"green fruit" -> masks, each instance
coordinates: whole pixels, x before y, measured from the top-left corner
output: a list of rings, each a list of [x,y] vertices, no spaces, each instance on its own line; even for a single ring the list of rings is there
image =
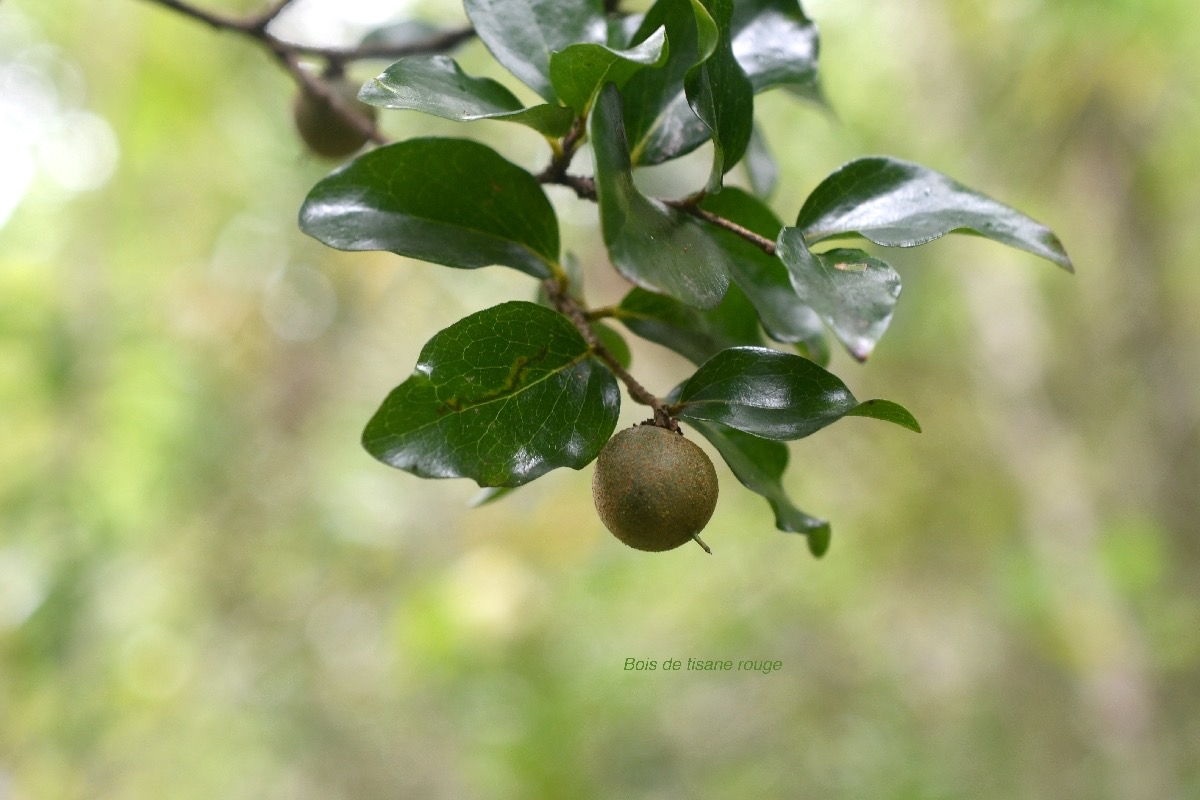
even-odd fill
[[[717,476],[711,460],[698,446],[678,433],[650,424],[643,424],[619,432],[608,441],[597,458],[593,479],[593,493],[596,509],[605,526],[622,542],[635,549],[656,552],[674,549],[694,538],[701,531],[712,516],[718,496]]]
[[[303,88],[293,102],[293,116],[296,127],[301,137],[311,151],[320,156],[331,158],[341,158],[354,153],[364,145],[369,137],[348,121],[324,99]],[[327,81],[329,88],[345,104],[372,121],[376,118],[376,109],[357,100],[357,87],[347,81],[339,79]]]

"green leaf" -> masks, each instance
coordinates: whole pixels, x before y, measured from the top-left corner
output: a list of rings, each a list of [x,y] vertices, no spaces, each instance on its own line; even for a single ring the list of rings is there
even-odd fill
[[[369,151],[316,184],[300,209],[301,230],[337,250],[383,250],[456,268],[476,268],[491,265],[506,265],[540,278],[550,277],[560,247],[557,217],[536,178],[480,143],[460,139],[415,138]]]
[[[778,166],[768,147],[767,143],[760,129],[756,125],[752,131],[743,162],[749,182],[754,193],[760,198],[767,199],[773,193],[778,177]]]
[[[789,461],[788,447],[781,442],[764,439],[716,422],[692,420],[688,423],[713,444],[739,481],[749,489],[765,498],[775,514],[775,525],[778,530],[805,534],[811,538],[824,539],[824,547],[813,554],[820,556],[827,549],[830,530],[829,522],[808,515],[793,504],[782,487],[781,479]]]
[[[631,42],[642,43],[659,27],[665,27],[671,55],[662,69],[642,71],[633,76],[622,90],[623,109],[630,146],[631,162],[638,165],[652,165],[686,154],[710,138],[710,131],[691,108],[684,90],[685,76],[692,67],[711,53],[717,39],[715,23],[698,0],[658,0],[646,14]]]
[[[633,288],[620,303],[618,317],[627,328],[642,337],[671,349],[698,365],[722,350],[733,346],[762,344],[757,315],[747,297],[735,286],[731,286],[720,304],[712,310],[701,311],[667,296]]]
[[[633,164],[654,165],[689,153],[711,137],[711,131],[695,114],[684,91],[684,77],[691,68],[706,57],[702,29],[715,30],[708,15],[696,0],[658,0],[646,15],[632,41],[639,41],[660,25],[666,25],[672,51],[666,67],[653,73],[643,72],[629,81],[623,93]],[[729,29],[733,56],[750,82],[752,94],[782,85],[818,103],[823,99],[817,81],[817,31],[794,0],[736,0]],[[726,156],[723,169],[737,160]]]
[[[607,36],[607,27],[601,0],[464,0],[465,10],[478,35],[496,59],[519,79],[552,104],[558,99],[551,81],[550,66],[551,54],[579,42],[605,43]]]
[[[632,362],[632,353],[623,336],[614,329],[596,321],[591,325],[600,343],[616,360],[623,368],[628,369]]]
[[[469,508],[478,508],[492,503],[503,498],[515,490],[514,487],[484,487],[479,490],[471,499],[468,503]]]
[[[668,58],[669,50],[664,28],[660,28],[635,47],[625,50],[615,50],[603,45],[594,43],[577,43],[552,54],[550,60],[550,76],[559,98],[578,113],[584,113],[598,89],[607,82],[612,82],[619,87],[644,67],[661,67]]]
[[[590,354],[587,343],[564,316],[534,303],[514,300],[471,315],[435,335],[423,348],[412,376],[392,391],[364,430],[363,444],[369,453],[384,463],[426,478],[469,477],[482,486],[520,486],[557,467],[581,468],[592,461],[615,429],[620,399],[615,376]]]
[[[880,245],[906,247],[921,245],[957,230],[973,233],[1045,258],[1073,272],[1072,263],[1052,230],[1005,205],[918,164],[885,157],[867,157],[846,164],[822,181],[804,203],[796,223],[809,243],[854,232]]]
[[[859,403],[840,379],[804,357],[764,348],[738,347],[722,351],[703,364],[679,389],[675,415],[687,420],[714,421],[763,438],[784,440],[803,438],[847,415],[874,417],[920,431],[910,415],[900,415],[897,404],[876,402]]]
[[[798,228],[784,228],[779,235],[776,246],[778,256],[787,267],[792,283],[800,300],[817,312],[856,360],[865,362],[890,323],[901,288],[900,277],[890,265],[858,249],[836,249],[823,253],[809,251]]]
[[[792,285],[786,268],[779,258],[769,255],[756,245],[729,231],[713,227],[709,234],[727,254],[731,279],[744,291],[756,308],[763,326],[771,338],[784,343],[796,344],[813,360],[821,364],[827,363],[830,355],[822,323],[816,312],[801,301]],[[706,196],[700,207],[725,218],[771,241],[775,240],[783,225],[767,205],[740,189],[731,187],[716,195]]]
[[[600,92],[591,116],[591,139],[594,153],[596,182],[603,237],[614,266],[631,281],[644,288],[668,294],[696,308],[713,308],[720,302],[728,286],[725,255],[693,218],[658,201],[646,197],[635,187],[621,111],[621,98],[615,86],[608,84]]]
[[[889,421],[915,432],[921,432],[920,425],[913,415],[904,407],[891,401],[880,399],[873,399],[861,403],[855,408],[848,412],[846,416],[859,416]]]
[[[615,49],[628,49],[633,41],[644,20],[644,14],[631,13],[624,15],[609,16],[607,21],[608,29],[608,46]]]
[[[570,110],[562,106],[545,104],[527,108],[503,85],[489,78],[476,78],[466,75],[452,58],[443,55],[406,57],[395,62],[383,73],[365,84],[359,94],[359,99],[369,104],[386,108],[415,110],[452,120],[465,121],[493,119],[524,124],[548,136],[559,137],[567,132],[574,118]]]
[[[704,5],[716,27],[717,36],[714,42],[701,41],[701,60],[686,73],[685,90],[691,108],[709,130],[714,144],[714,160],[706,190],[710,193],[720,192],[723,174],[740,160],[749,142],[753,125],[753,86],[734,56],[730,35],[733,1],[729,0],[703,0]]]
[[[815,25],[806,16],[796,0],[738,0],[734,5],[732,28],[734,32],[732,47],[735,56],[748,77],[756,94],[783,85],[806,95],[820,96],[817,86],[818,64],[818,33]]]

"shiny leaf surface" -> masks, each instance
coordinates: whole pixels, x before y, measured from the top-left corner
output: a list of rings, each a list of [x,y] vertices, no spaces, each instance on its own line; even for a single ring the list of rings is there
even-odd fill
[[[380,75],[365,84],[359,94],[359,99],[372,105],[392,109],[410,109],[458,121],[493,119],[524,124],[548,136],[562,136],[567,132],[573,119],[572,111],[562,106],[545,104],[527,108],[502,84],[487,78],[476,78],[466,75],[452,58],[442,55],[404,57],[391,65]]]
[[[806,16],[797,0],[739,0],[734,3],[733,22],[733,52],[749,79],[756,94],[781,85],[808,93],[816,92],[818,69],[818,35],[816,27]]]
[[[456,268],[476,268],[491,265],[509,266],[540,278],[548,277],[560,251],[557,216],[536,179],[483,144],[461,139],[412,139],[369,151],[316,184],[300,210],[300,227],[308,234],[334,248],[353,251],[383,250]]]
[[[860,404],[841,380],[814,363],[800,356],[763,348],[739,347],[723,351],[706,362],[678,391],[677,416],[687,420],[714,421],[763,438],[785,440],[803,438],[847,415],[875,417],[919,432],[915,419],[898,405],[887,401],[870,401]]]
[[[598,89],[608,81],[622,87],[635,73],[646,67],[659,68],[666,62],[669,52],[669,44],[666,39],[665,28],[659,28],[637,46],[626,50],[615,50],[603,45],[594,43],[580,43],[571,45],[550,56],[550,77],[559,98],[580,114],[587,108]]]
[[[775,525],[778,530],[805,534],[809,537],[810,549],[819,557],[828,547],[830,527],[827,521],[810,516],[795,506],[784,490],[781,481],[789,459],[788,447],[781,442],[764,439],[713,421],[690,420],[689,424],[713,444],[739,481],[749,489],[765,498],[775,514]]]
[[[901,288],[900,277],[890,265],[858,249],[836,249],[823,253],[809,251],[798,228],[783,228],[777,241],[777,254],[786,266],[793,286],[801,301],[816,311],[856,360],[865,361],[889,325]]]
[[[513,301],[470,315],[435,335],[423,348],[412,376],[392,391],[364,430],[363,445],[373,456],[386,464],[428,478],[468,477],[483,486],[520,486],[559,466],[580,469],[594,459],[615,428],[620,400],[616,378],[592,356],[583,338],[563,315],[531,302]]]
[[[752,190],[757,197],[767,199],[773,192],[778,179],[778,166],[760,129],[756,126],[752,131],[743,162]]]
[[[694,218],[643,195],[635,186],[621,111],[621,99],[615,86],[608,83],[600,93],[591,116],[591,137],[596,167],[596,181],[603,237],[614,266],[633,283],[648,289],[668,294],[683,302],[698,308],[713,308],[720,302],[728,286],[725,255]]]
[[[684,86],[690,107],[709,130],[714,146],[714,161],[706,189],[710,193],[720,192],[723,174],[741,159],[749,142],[753,125],[753,87],[733,54],[730,26],[733,9],[733,0],[702,0],[716,28],[716,40],[711,42],[701,39],[700,61],[686,73]]]
[[[646,14],[632,41],[639,44],[660,27],[665,27],[671,53],[666,64],[659,70],[644,70],[631,78],[621,92],[632,163],[639,165],[656,164],[690,152],[710,137],[710,131],[691,108],[684,90],[685,77],[693,66],[710,55],[717,43],[717,30],[714,22],[699,0],[658,0]]]
[[[827,363],[830,355],[823,324],[816,312],[801,301],[791,283],[787,269],[779,258],[769,255],[754,244],[731,232],[713,226],[709,233],[728,255],[730,277],[746,294],[757,309],[762,325],[771,338],[784,343],[795,344],[811,359],[821,364]],[[732,221],[773,242],[783,227],[782,223],[764,203],[740,189],[731,187],[716,195],[706,197],[701,204],[702,208]]]
[[[810,244],[829,237],[856,233],[879,245],[907,247],[923,244],[955,231],[971,232],[1045,258],[1072,272],[1072,263],[1054,232],[1012,208],[964,186],[942,174],[913,163],[885,157],[867,157],[844,165],[821,182],[805,201],[796,223]]]
[[[722,350],[739,345],[754,345],[762,343],[757,315],[752,304],[736,286],[730,286],[725,297],[716,308],[706,311],[699,310],[666,296],[635,288],[626,295],[619,307],[619,318],[624,325],[639,336],[669,348],[698,365]]]
[[[464,7],[471,22],[480,38],[498,61],[524,83],[552,104],[558,99],[551,81],[550,68],[551,53],[581,42],[605,43],[607,36],[607,25],[600,0],[521,0],[517,3],[506,0],[464,0]]]

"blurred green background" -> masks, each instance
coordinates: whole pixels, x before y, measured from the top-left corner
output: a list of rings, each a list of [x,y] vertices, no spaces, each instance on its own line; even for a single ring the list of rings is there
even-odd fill
[[[705,537],[717,553],[638,554],[615,543],[591,511],[590,472],[557,471],[492,506],[467,508],[477,489],[466,481],[425,482],[375,463],[357,444],[362,425],[432,334],[465,314],[533,291],[527,277],[498,267],[467,274],[379,254],[336,254],[301,235],[294,220],[305,191],[331,167],[304,154],[289,126],[290,81],[261,50],[142,0],[4,0],[0,15],[0,800],[147,798],[1005,798],[1200,798],[1200,24],[1189,1],[807,0],[823,36],[823,78],[838,119],[780,93],[760,97],[757,110],[783,173],[772,205],[787,220],[822,176],[850,158],[877,152],[919,161],[1018,207],[1056,229],[1077,264],[1077,276],[983,240],[956,236],[912,251],[884,251],[906,281],[892,329],[865,367],[838,353],[832,367],[858,395],[901,401],[924,423],[924,434],[850,419],[794,445],[788,488],[801,506],[834,522],[832,551],[816,562],[799,538],[774,532],[769,508],[718,464],[724,494]],[[327,44],[349,43],[371,23],[412,16],[449,25],[464,19],[458,3],[308,1],[278,21],[280,34]],[[482,138],[532,170],[548,155],[536,134],[499,124],[456,125],[393,111],[383,123],[393,137],[434,133]],[[595,303],[614,302],[624,290],[598,249],[593,208],[551,187],[569,246],[582,257]],[[773,674],[624,671],[628,659],[780,659]],[[649,387],[663,392],[688,371],[681,359],[641,343],[633,367]],[[707,170],[704,154],[645,178],[656,185],[695,188]],[[460,52],[469,73],[491,69],[477,41]],[[208,0],[208,8],[248,12],[254,4]],[[645,415],[627,401],[622,424]]]

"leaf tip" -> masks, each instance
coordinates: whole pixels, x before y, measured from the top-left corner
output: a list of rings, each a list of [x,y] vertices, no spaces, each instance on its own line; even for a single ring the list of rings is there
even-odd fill
[[[827,522],[806,531],[806,538],[809,550],[814,558],[822,558],[827,552],[829,548],[831,540],[831,528]]]

